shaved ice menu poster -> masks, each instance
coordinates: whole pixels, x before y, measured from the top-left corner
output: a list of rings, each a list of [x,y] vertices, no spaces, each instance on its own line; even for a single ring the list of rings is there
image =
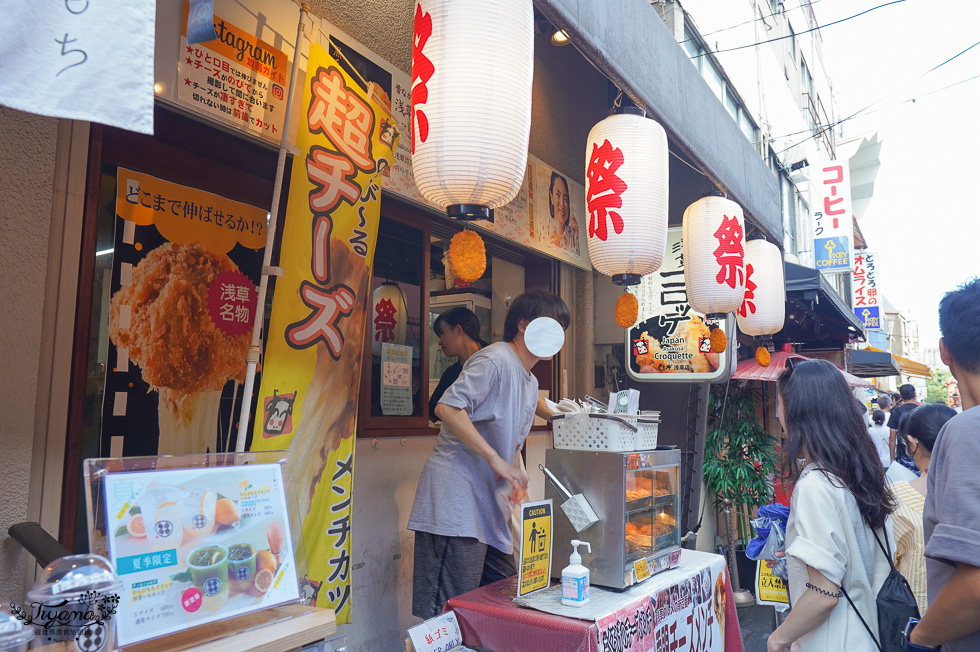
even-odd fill
[[[106,474],[104,483],[108,527],[108,549],[123,586],[116,622],[119,645],[127,645],[229,617],[236,616],[300,599],[281,468],[277,463],[240,466]]]

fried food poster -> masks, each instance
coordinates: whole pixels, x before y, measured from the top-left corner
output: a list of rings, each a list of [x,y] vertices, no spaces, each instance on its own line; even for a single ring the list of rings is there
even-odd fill
[[[639,380],[677,382],[686,380],[708,382],[724,378],[731,364],[730,356],[733,346],[720,355],[711,351],[710,335],[713,328],[729,329],[728,319],[712,320],[693,310],[688,302],[684,270],[682,234],[681,226],[668,229],[665,259],[659,270],[643,277],[639,285],[629,287],[636,296],[639,304],[637,323],[627,331],[626,356],[629,375]]]
[[[124,168],[117,169],[114,246],[108,251],[100,251],[98,255],[113,254],[109,308],[109,342],[104,344],[107,367],[102,419],[102,453],[108,455],[115,437],[121,438],[124,455],[194,454],[224,450],[237,406],[238,383],[244,379],[246,354],[255,315],[256,291],[266,234],[266,210]]]
[[[297,493],[308,566],[307,576],[301,580],[304,592],[320,606],[335,609],[338,623],[349,623],[351,606],[350,561],[351,501],[355,422],[370,280],[380,215],[380,179],[391,161],[398,130],[382,105],[355,83],[319,45],[311,44],[297,144],[304,158],[294,161],[282,244],[284,276],[276,284],[251,450],[288,450],[287,483]]]

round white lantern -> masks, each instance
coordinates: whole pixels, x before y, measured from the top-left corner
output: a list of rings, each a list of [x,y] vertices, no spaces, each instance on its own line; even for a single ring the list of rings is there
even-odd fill
[[[646,117],[641,109],[631,107],[620,109],[594,126],[588,136],[586,155],[586,204],[589,217],[588,245],[591,261],[596,270],[613,278],[613,282],[620,285],[638,285],[641,277],[657,270],[664,259],[668,218],[668,151],[665,131],[657,122]]]
[[[745,245],[746,289],[742,305],[737,314],[738,327],[746,335],[758,337],[776,333],[783,329],[785,314],[785,290],[783,258],[778,246],[761,239],[749,241]]]
[[[723,195],[710,195],[701,198],[686,209],[683,218],[683,250],[685,278],[688,301],[694,310],[707,315],[717,316],[737,311],[741,307],[745,291],[744,238],[744,222],[741,207]]]
[[[396,283],[390,281],[386,281],[373,292],[371,318],[372,324],[372,352],[374,356],[380,356],[382,343],[405,344],[408,315],[407,304],[403,293]]]
[[[460,1],[456,0],[418,0],[415,13],[412,61],[411,120],[412,163],[415,181],[423,197],[446,210],[449,217],[461,219],[490,219],[490,210],[508,204],[520,190],[526,170],[531,114],[531,96],[533,61],[533,10],[531,0]]]

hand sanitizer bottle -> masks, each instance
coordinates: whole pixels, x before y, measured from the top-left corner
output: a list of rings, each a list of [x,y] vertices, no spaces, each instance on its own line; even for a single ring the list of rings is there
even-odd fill
[[[578,545],[585,545],[591,554],[591,546],[587,541],[572,540],[573,552],[570,556],[568,566],[562,570],[562,605],[579,607],[588,604],[590,600],[590,570],[581,564],[581,557],[578,551]]]

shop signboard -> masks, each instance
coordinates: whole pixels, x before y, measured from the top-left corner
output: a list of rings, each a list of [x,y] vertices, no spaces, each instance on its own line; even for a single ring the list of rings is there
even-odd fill
[[[853,259],[853,225],[849,170],[847,161],[831,161],[821,165],[814,166],[814,176],[811,180],[811,186],[815,201],[810,204],[815,207],[813,213],[813,247],[816,268],[822,272],[839,273],[850,273]]]
[[[629,375],[638,380],[660,382],[713,382],[725,378],[731,367],[731,346],[721,354],[711,352],[710,331],[714,328],[728,329],[730,319],[710,319],[692,309],[688,301],[684,274],[682,227],[668,228],[665,259],[659,270],[642,278],[640,284],[628,289],[638,297],[638,322],[626,331],[626,356]]]
[[[255,464],[238,466],[109,473],[103,476],[109,556],[122,583],[121,602],[114,619],[119,644],[124,646],[299,599],[300,595],[281,464]]]
[[[268,211],[207,192],[120,167],[116,176],[114,246],[98,255],[112,255],[109,289],[109,341],[105,352],[106,370],[102,417],[102,445],[107,451],[119,440],[125,455],[194,454],[223,450],[240,383],[245,377],[245,361],[256,307]]]
[[[156,19],[156,3],[125,0],[66,0],[62,2],[4,2],[3,42],[0,81],[0,104],[35,114],[99,123],[153,135],[153,69]]]
[[[470,227],[498,235],[524,247],[541,252],[580,268],[591,270],[587,249],[584,186],[532,156],[529,156],[526,174],[517,196],[508,204],[494,210],[494,222],[473,222]],[[372,82],[384,88],[390,98],[391,115],[402,135],[410,133],[411,107],[411,77],[324,21],[321,28],[332,52],[336,50],[342,52],[348,65],[366,82]],[[422,196],[415,184],[412,168],[411,138],[404,137],[397,144],[392,165],[385,173],[381,188],[403,198],[442,211]]]
[[[852,307],[855,314],[862,323],[863,328],[867,331],[883,331],[884,327],[882,311],[877,283],[877,254],[873,252],[860,251],[855,253],[852,280]]]
[[[249,32],[216,15],[213,20],[216,39],[188,45],[187,32],[188,4],[185,0],[175,86],[177,103],[254,136],[273,142],[279,142],[284,128],[285,109],[289,90],[289,61],[285,53],[258,39]]]
[[[271,312],[258,405],[265,407],[255,420],[251,451],[288,449],[291,486],[298,494],[309,571],[302,584],[319,606],[336,610],[338,624],[351,622],[351,513],[356,409],[370,297],[370,281],[380,219],[380,177],[391,164],[398,134],[384,104],[370,84],[366,89],[320,46],[311,42],[297,135],[298,163],[293,165],[282,243],[284,276],[277,281]]]
[[[518,587],[518,596],[523,596],[548,587],[550,583],[553,542],[552,533],[552,514],[553,500],[545,500],[521,504],[521,542],[519,566],[520,572]]]
[[[775,562],[763,560],[759,560],[756,565],[755,588],[756,603],[761,605],[784,606],[789,604],[788,588],[785,581],[773,574],[772,567]]]
[[[725,637],[727,602],[727,578],[723,558],[715,556],[710,563],[690,573],[681,573],[684,577],[597,620],[599,648],[602,652],[657,652],[673,650],[683,650],[693,652],[720,652],[725,649]]]

